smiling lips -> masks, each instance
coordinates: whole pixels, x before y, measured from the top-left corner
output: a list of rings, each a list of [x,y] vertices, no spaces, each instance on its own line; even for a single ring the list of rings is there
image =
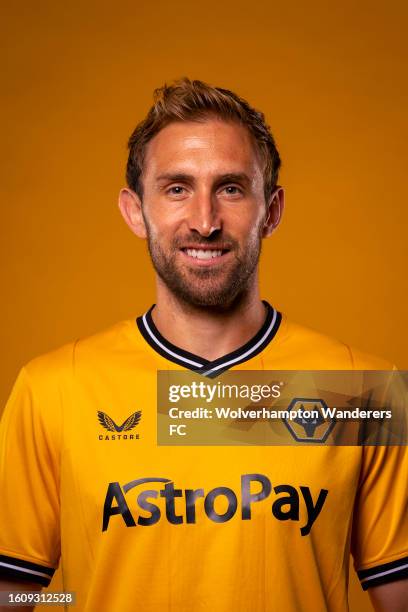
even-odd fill
[[[218,262],[223,256],[229,252],[229,249],[216,248],[212,247],[204,246],[206,247],[197,248],[187,247],[180,249],[190,260],[194,260],[195,263],[205,263],[209,264]]]
[[[206,250],[198,249],[200,250],[194,249],[186,249],[185,252],[186,252],[188,256],[195,258],[208,260],[209,259],[221,256],[222,254],[222,250],[214,250],[210,249]]]

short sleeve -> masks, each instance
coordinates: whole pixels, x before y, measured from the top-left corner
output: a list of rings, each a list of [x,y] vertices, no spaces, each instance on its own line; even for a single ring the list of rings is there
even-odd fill
[[[369,446],[362,449],[363,455],[359,486],[354,505],[351,547],[355,568],[364,590],[378,585],[408,577],[408,459],[407,446]]]
[[[59,505],[59,462],[58,437],[58,406],[51,401],[39,401],[33,384],[28,374],[27,369],[23,367],[18,376],[2,416],[0,424],[0,576],[4,578],[13,578],[48,585],[58,564],[60,555]]]

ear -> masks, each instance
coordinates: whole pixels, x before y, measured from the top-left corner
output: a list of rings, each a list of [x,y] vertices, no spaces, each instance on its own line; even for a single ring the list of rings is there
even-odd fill
[[[139,196],[135,192],[128,188],[124,188],[120,191],[118,204],[121,213],[126,223],[134,234],[141,238],[147,238],[146,228],[142,212],[142,203]]]
[[[284,198],[284,189],[278,185],[270,197],[262,235],[264,238],[268,237],[272,234],[279,224],[283,213],[285,196]]]

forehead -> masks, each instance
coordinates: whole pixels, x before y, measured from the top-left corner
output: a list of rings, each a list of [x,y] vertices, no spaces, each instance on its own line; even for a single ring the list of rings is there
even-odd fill
[[[153,176],[169,169],[188,171],[198,173],[212,173],[245,172],[252,176],[261,173],[261,164],[256,146],[248,129],[236,122],[229,122],[218,119],[210,119],[203,121],[173,122],[165,127],[148,143],[144,163],[144,175]]]

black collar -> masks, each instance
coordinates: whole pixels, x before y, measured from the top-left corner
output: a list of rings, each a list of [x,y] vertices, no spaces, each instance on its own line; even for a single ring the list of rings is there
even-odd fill
[[[267,302],[263,301],[267,311],[266,319],[262,326],[252,339],[236,350],[213,361],[208,360],[184,350],[171,343],[162,336],[156,327],[151,314],[155,304],[142,316],[138,317],[136,321],[141,334],[154,350],[166,359],[202,375],[213,378],[232,367],[251,359],[262,351],[270,342],[278,331],[282,317],[281,313],[277,311]]]

